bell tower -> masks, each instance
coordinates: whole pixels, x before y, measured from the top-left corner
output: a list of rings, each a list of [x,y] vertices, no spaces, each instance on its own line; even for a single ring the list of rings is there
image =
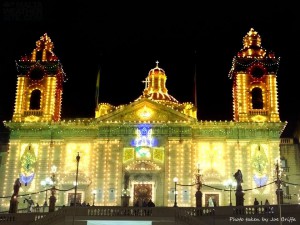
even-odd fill
[[[62,90],[63,89],[62,85],[65,78],[65,74],[63,71],[62,66],[56,55],[53,52],[54,45],[49,36],[45,33],[36,43],[36,47],[32,52],[30,56],[24,55],[20,60],[16,61],[16,65],[18,74],[17,79],[17,84],[14,113],[12,120],[15,122],[40,122],[59,121],[61,116]]]
[[[243,47],[233,59],[232,63],[232,67],[229,73],[230,79],[233,79],[233,103],[234,121],[239,122],[280,122],[278,104],[277,81],[277,70],[278,72],[280,58],[276,58],[274,52],[267,52],[261,45],[261,37],[252,27],[243,40]]]

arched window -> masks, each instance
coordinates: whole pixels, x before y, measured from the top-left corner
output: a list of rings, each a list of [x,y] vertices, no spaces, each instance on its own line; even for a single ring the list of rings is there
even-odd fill
[[[263,109],[264,104],[263,101],[262,91],[261,88],[255,87],[257,88],[252,89],[252,105],[253,109]]]
[[[31,94],[30,101],[30,109],[33,110],[38,110],[40,109],[41,95],[41,91],[37,89],[35,90],[33,90]]]

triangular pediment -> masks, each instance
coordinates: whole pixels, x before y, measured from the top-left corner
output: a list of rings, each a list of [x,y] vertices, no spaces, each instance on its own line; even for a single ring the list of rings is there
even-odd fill
[[[152,122],[195,122],[196,119],[188,116],[176,110],[169,106],[162,104],[156,102],[146,98],[144,98],[129,104],[120,106],[108,113],[97,118],[97,120],[106,121],[118,121],[131,122],[129,121],[135,122],[139,121]]]

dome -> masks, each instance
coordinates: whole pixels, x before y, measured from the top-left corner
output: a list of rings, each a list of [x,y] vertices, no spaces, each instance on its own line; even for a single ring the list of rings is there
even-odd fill
[[[164,70],[158,66],[158,60],[156,63],[156,67],[150,70],[144,82],[145,84],[145,88],[142,95],[137,99],[143,98],[147,98],[152,100],[164,102],[163,101],[178,103],[178,101],[172,96],[168,94],[168,91],[166,87],[166,80],[167,78]]]
[[[150,70],[148,74],[148,76],[161,74],[164,75],[165,75],[165,71],[161,68],[158,67],[158,62],[159,64],[158,60],[156,63],[157,63],[156,67]]]

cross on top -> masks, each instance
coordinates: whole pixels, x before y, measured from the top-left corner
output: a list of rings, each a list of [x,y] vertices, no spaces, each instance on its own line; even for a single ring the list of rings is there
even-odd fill
[[[148,85],[150,82],[148,78],[147,78],[143,81],[141,82],[145,83],[145,89],[148,88]]]

